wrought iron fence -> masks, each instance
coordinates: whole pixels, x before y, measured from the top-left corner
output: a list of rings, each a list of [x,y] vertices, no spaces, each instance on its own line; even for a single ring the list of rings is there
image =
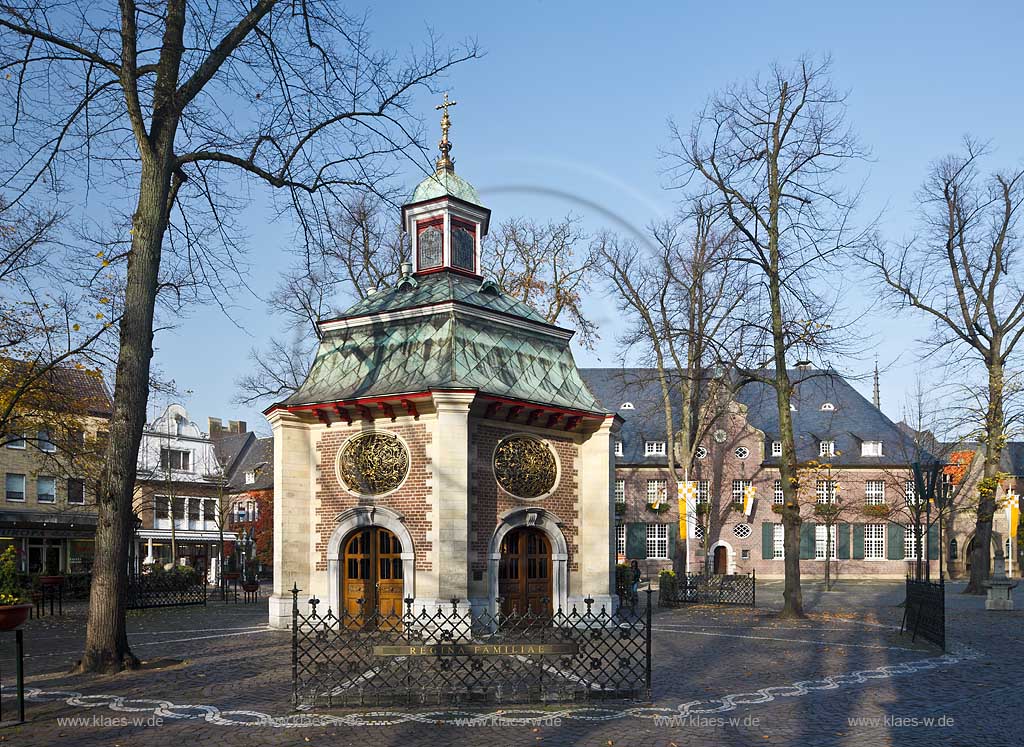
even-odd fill
[[[938,583],[907,578],[903,620],[901,626],[901,632],[910,631],[914,641],[918,635],[946,650],[944,591],[944,581],[940,579]]]
[[[206,605],[207,601],[207,585],[205,577],[199,580],[168,573],[169,574],[133,574],[129,576],[127,591],[127,609],[137,609],[177,606]]]
[[[585,699],[649,699],[651,684],[651,598],[648,590],[646,607],[638,612],[595,610],[592,599],[585,600],[585,609],[553,612],[517,611],[510,613],[474,611],[456,599],[435,609],[414,611],[412,599],[405,599],[405,613],[319,611],[320,602],[312,598],[308,616],[299,610],[298,589],[293,587],[292,656],[293,697],[296,704],[337,705],[551,702]]]
[[[659,607],[676,607],[680,605],[697,603],[756,606],[756,572],[750,574],[738,575],[685,574],[668,581],[663,575],[659,584]]]

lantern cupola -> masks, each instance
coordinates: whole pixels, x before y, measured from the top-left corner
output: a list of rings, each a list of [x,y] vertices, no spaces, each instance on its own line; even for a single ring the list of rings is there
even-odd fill
[[[413,274],[420,275],[447,270],[476,277],[482,277],[480,250],[482,238],[487,232],[491,210],[483,206],[474,187],[455,173],[455,164],[451,156],[452,145],[449,139],[451,122],[448,109],[457,104],[445,95],[443,103],[435,107],[441,111],[441,137],[435,171],[424,179],[415,189],[409,202],[402,207],[403,225],[411,238]]]

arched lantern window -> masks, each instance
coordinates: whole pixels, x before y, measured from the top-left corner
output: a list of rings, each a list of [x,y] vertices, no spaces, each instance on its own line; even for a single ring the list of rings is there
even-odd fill
[[[949,561],[957,560],[958,556],[958,542],[954,537],[949,544]]]

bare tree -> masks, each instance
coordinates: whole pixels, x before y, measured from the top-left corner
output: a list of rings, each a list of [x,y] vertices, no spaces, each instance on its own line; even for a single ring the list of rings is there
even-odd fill
[[[516,216],[501,223],[487,239],[482,254],[484,268],[506,292],[534,308],[551,324],[567,317],[576,330],[580,343],[591,348],[597,339],[597,327],[582,310],[583,299],[590,288],[595,272],[595,244],[583,230],[579,217],[568,215],[560,220],[544,223]]]
[[[726,88],[711,99],[686,135],[672,125],[673,146],[667,154],[681,187],[688,186],[720,208],[737,233],[737,249],[733,261],[741,263],[752,273],[749,291],[738,313],[744,320],[740,333],[729,340],[729,349],[743,380],[768,385],[776,395],[782,450],[780,467],[784,497],[785,584],[782,617],[803,616],[799,566],[800,518],[797,490],[799,481],[791,409],[793,386],[788,368],[790,353],[824,356],[837,350],[843,328],[837,321],[839,302],[828,274],[853,238],[847,228],[854,200],[833,183],[844,163],[864,155],[845,123],[845,97],[831,86],[829,59],[819,62],[804,58],[788,69],[775,64],[766,76]]]
[[[181,275],[199,287],[226,273],[238,273],[239,226],[231,219],[247,198],[236,182],[243,176],[282,191],[308,247],[323,244],[327,211],[353,189],[374,191],[389,175],[393,157],[418,148],[418,120],[410,112],[411,94],[460,61],[477,55],[473,44],[454,52],[442,51],[431,37],[424,51],[405,60],[371,49],[366,19],[351,17],[330,0],[311,0],[298,5],[272,0],[256,0],[251,5],[121,1],[116,4],[69,0],[56,9],[33,1],[0,2],[0,68],[13,73],[18,83],[5,88],[5,146],[22,160],[0,186],[20,200],[41,182],[76,179],[85,191],[111,184],[134,206],[131,216],[117,215],[113,199],[108,229],[124,237],[122,250],[105,261],[126,263],[111,433],[98,499],[96,554],[82,671],[112,671],[138,664],[128,645],[124,622],[125,568],[131,525],[131,498],[148,390],[156,303],[163,260],[178,264]]]
[[[652,227],[652,251],[645,251],[637,244],[606,234],[596,249],[596,264],[615,294],[620,310],[626,312],[632,324],[621,340],[627,352],[637,350],[652,366],[660,391],[665,425],[669,474],[676,483],[689,479],[693,471],[696,448],[721,413],[726,399],[727,378],[716,375],[717,341],[729,323],[731,313],[742,297],[740,272],[729,260],[735,236],[730,227],[716,224],[716,216],[707,210],[706,202],[696,202],[689,213],[676,220]],[[677,573],[685,571],[686,538],[681,538],[673,562]]]
[[[1007,436],[1007,397],[1013,387],[1008,369],[1024,333],[1024,271],[1019,264],[1017,226],[1024,193],[1024,168],[995,174],[983,179],[979,172],[979,160],[987,153],[984,147],[967,138],[963,153],[946,157],[935,163],[918,197],[924,221],[922,234],[900,247],[877,242],[862,257],[876,271],[895,308],[914,308],[933,321],[933,336],[927,341],[929,353],[947,352],[953,367],[962,365],[965,351],[971,363],[984,366],[985,382],[980,399],[980,420],[972,424],[984,450],[983,476],[979,482],[974,551],[966,593],[982,594],[990,571],[989,551],[999,478],[999,464]]]

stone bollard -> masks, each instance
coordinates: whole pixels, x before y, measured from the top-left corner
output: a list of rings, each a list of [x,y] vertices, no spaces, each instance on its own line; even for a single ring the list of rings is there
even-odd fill
[[[1017,585],[1006,576],[1005,567],[1005,559],[1002,553],[997,553],[994,560],[993,577],[989,582],[985,584],[988,590],[985,606],[986,610],[1005,611],[1012,611],[1014,607],[1012,591]]]

